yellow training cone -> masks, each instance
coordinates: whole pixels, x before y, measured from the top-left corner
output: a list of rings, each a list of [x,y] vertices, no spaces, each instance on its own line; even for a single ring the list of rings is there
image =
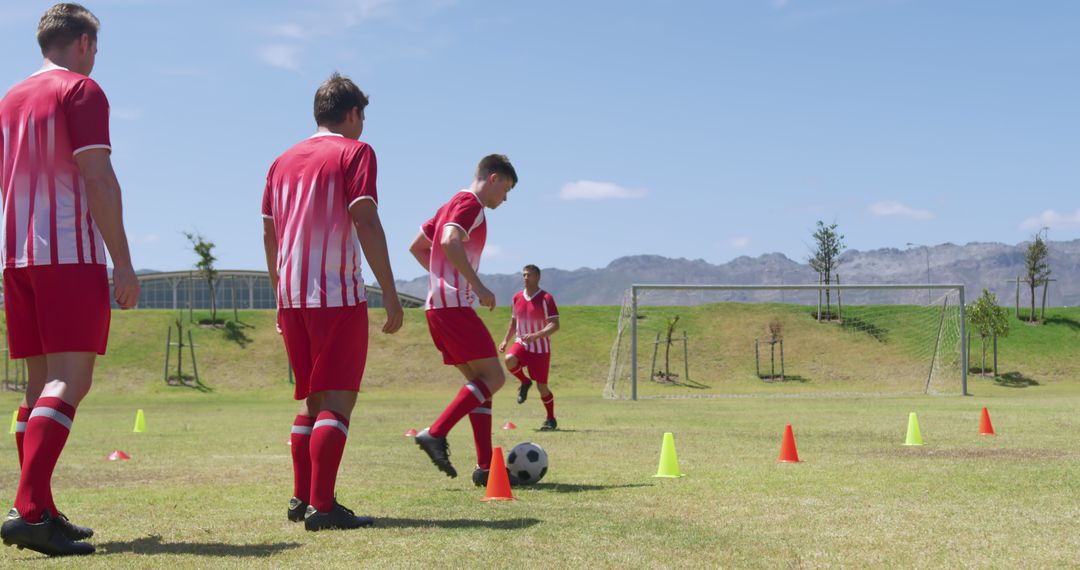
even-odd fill
[[[666,432],[663,437],[663,440],[658,471],[654,477],[674,478],[683,477],[684,475],[680,470],[676,453],[673,435],[671,432]]]
[[[133,431],[136,433],[142,433],[146,431],[146,427],[145,422],[144,413],[142,409],[138,409],[135,422],[134,429]]]
[[[909,415],[909,420],[906,439],[904,445],[909,446],[922,446],[924,443],[922,438],[916,413],[912,411]]]
[[[16,434],[17,430],[18,416],[18,410],[13,411],[12,420],[10,428],[9,434]]]

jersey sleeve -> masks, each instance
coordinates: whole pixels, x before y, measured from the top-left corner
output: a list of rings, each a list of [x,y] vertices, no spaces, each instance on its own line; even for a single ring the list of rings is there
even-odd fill
[[[377,205],[378,203],[376,180],[377,180],[377,160],[373,149],[368,144],[361,144],[350,153],[347,162],[345,174],[346,182],[346,199],[349,207],[361,200],[369,199]]]
[[[103,91],[94,80],[87,78],[76,83],[70,91],[64,101],[64,106],[71,145],[74,154],[94,148],[102,148],[111,149],[109,133],[109,104]]]
[[[428,220],[422,224],[421,229],[422,232],[433,244],[435,240],[435,231],[436,217],[433,217]]]
[[[555,302],[553,296],[546,294],[544,300],[545,318],[549,320],[559,317],[558,310]]]
[[[443,226],[452,225],[459,227],[468,235],[483,222],[484,218],[483,205],[477,200],[469,199],[471,200],[462,200],[455,204],[448,213]]]
[[[272,189],[271,176],[268,174],[265,186],[262,202],[262,214],[263,218],[273,219],[273,193]]]

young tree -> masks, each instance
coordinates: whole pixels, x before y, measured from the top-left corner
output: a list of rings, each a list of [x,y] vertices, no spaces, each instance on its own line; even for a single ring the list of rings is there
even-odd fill
[[[216,283],[217,271],[214,265],[217,259],[212,253],[215,246],[213,242],[207,241],[200,233],[185,232],[184,234],[191,244],[193,251],[200,257],[195,266],[199,273],[206,281],[209,289],[211,302],[211,325],[216,324]]]
[[[1028,322],[1036,322],[1035,302],[1035,291],[1040,285],[1046,287],[1051,271],[1048,264],[1048,249],[1040,234],[1036,234],[1025,255],[1025,273],[1031,296],[1031,311]]]
[[[832,282],[832,278],[838,264],[838,257],[845,248],[844,235],[838,233],[836,223],[827,226],[820,219],[817,223],[817,228],[813,235],[816,249],[808,261],[811,267],[821,275],[826,286],[825,290],[826,300],[826,318],[830,318],[831,312],[831,305],[830,292],[828,285]]]
[[[1008,310],[998,304],[995,294],[990,293],[987,289],[983,289],[981,296],[967,306],[968,319],[981,338],[982,358],[980,369],[980,374],[984,374],[986,370],[986,354],[989,340],[1008,336]],[[994,351],[995,373],[996,376],[997,348],[996,341],[993,345]]]

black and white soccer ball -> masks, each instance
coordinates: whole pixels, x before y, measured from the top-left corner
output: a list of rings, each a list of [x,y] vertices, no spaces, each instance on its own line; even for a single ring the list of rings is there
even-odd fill
[[[515,446],[510,453],[507,460],[507,467],[510,473],[514,475],[524,484],[532,484],[541,480],[546,474],[548,470],[548,457],[543,448],[532,442],[524,442]]]

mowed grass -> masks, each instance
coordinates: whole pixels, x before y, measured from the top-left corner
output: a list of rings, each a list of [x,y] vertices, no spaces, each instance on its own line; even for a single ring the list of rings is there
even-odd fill
[[[551,470],[541,485],[517,490],[518,502],[487,504],[467,477],[475,456],[467,421],[451,433],[452,457],[463,475],[453,481],[439,474],[403,432],[431,421],[455,387],[440,389],[382,390],[363,395],[354,418],[338,485],[339,500],[378,519],[374,529],[313,534],[285,520],[285,504],[291,492],[288,433],[294,408],[281,388],[235,396],[182,393],[139,397],[93,396],[80,408],[73,433],[54,479],[58,501],[70,516],[97,529],[98,555],[79,561],[80,567],[494,567],[654,568],[659,567],[1059,567],[1073,564],[1080,545],[1077,508],[1077,395],[1057,389],[1041,394],[983,385],[975,398],[741,398],[644,402],[604,401],[577,388],[556,385],[562,432],[534,432],[544,415],[538,401],[516,406],[509,390],[496,395],[495,424],[513,419],[519,430],[496,430],[495,441],[506,448],[526,439],[542,444],[551,456]],[[655,479],[661,440],[664,431],[674,432],[684,479]],[[11,502],[16,474],[13,437],[0,439],[2,498]],[[802,464],[777,464],[781,433],[785,424],[793,424]],[[927,446],[902,446],[908,411],[918,412]],[[976,436],[980,406],[989,405],[999,436]],[[39,558],[34,553],[3,549],[0,565]],[[148,433],[131,434],[136,407],[145,409]],[[115,448],[130,453],[132,461],[109,462],[104,457]],[[6,410],[15,406],[15,396],[6,393],[0,401]]]
[[[461,384],[456,372],[440,364],[419,311],[408,311],[406,328],[398,336],[373,335],[367,373],[337,486],[340,502],[377,517],[375,529],[311,534],[284,519],[292,484],[287,437],[294,412],[283,352],[269,312],[241,313],[244,341],[225,331],[195,329],[200,370],[211,394],[163,385],[164,328],[175,314],[149,311],[115,313],[110,354],[101,360],[95,389],[81,407],[54,481],[58,501],[69,517],[95,528],[99,555],[77,561],[85,567],[488,567],[652,568],[657,567],[1056,567],[1074,565],[1079,547],[1077,497],[1080,343],[1075,310],[1058,309],[1044,328],[1014,323],[1014,332],[1001,343],[1003,370],[1017,370],[1038,383],[1015,384],[972,377],[972,397],[821,397],[804,387],[815,382],[839,382],[873,392],[873,378],[813,379],[805,384],[754,384],[718,365],[704,379],[730,388],[730,398],[635,401],[601,400],[618,308],[565,307],[552,370],[561,432],[536,433],[544,414],[535,394],[521,407],[509,388],[495,396],[495,426],[512,419],[520,429],[495,432],[495,443],[506,448],[528,439],[542,444],[551,456],[551,470],[541,485],[516,491],[518,502],[486,504],[467,478],[475,459],[467,420],[451,433],[452,458],[463,476],[451,481],[438,472],[403,432],[430,424]],[[753,305],[682,309],[690,338],[758,327]],[[0,435],[0,500],[12,502],[17,476],[13,437]],[[674,432],[684,479],[655,479],[663,432]],[[777,464],[780,436],[791,422],[803,464]],[[903,447],[907,415],[917,411],[927,446]],[[980,408],[990,408],[998,437],[976,436]],[[497,339],[505,332],[506,309],[482,314]],[[743,343],[707,345],[718,360],[745,352]],[[814,342],[841,342],[847,332],[814,323],[808,329],[828,338]],[[42,558],[32,553],[2,549],[0,565]],[[131,433],[137,408],[145,409],[149,432]],[[132,461],[110,463],[104,457],[116,448],[132,454]],[[14,410],[19,395],[0,392],[0,410]],[[373,328],[381,323],[381,311],[372,309]],[[686,388],[656,386],[679,396]]]

